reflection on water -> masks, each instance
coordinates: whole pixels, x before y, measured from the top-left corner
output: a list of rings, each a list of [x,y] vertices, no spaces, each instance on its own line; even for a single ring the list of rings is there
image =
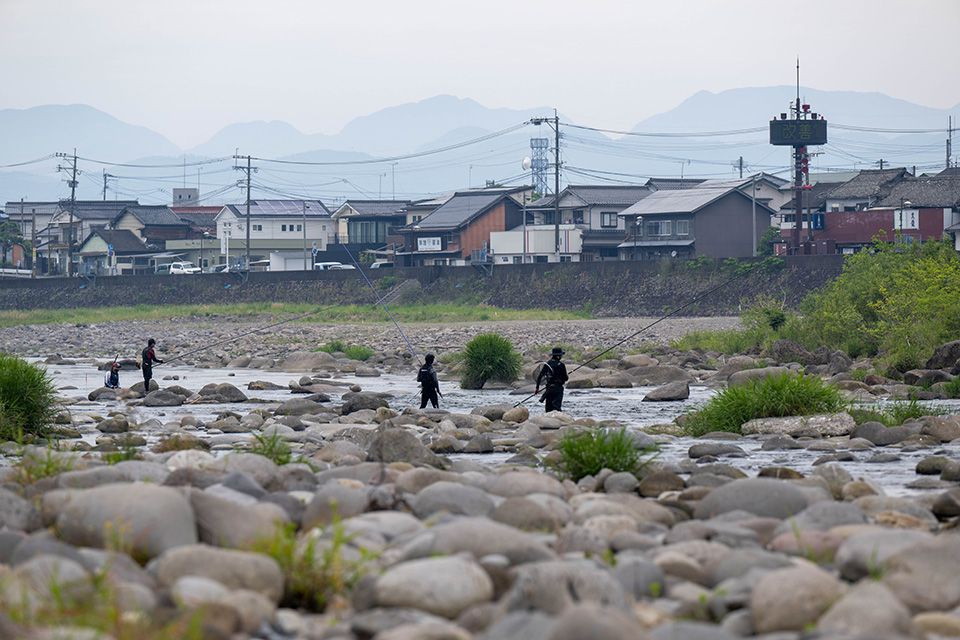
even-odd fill
[[[707,401],[715,391],[702,387],[691,387],[690,399],[680,402],[645,403],[640,400],[654,387],[637,387],[628,389],[566,390],[563,410],[576,417],[588,417],[598,420],[615,420],[630,428],[671,422],[679,415]],[[154,368],[154,378],[162,387],[176,384],[197,392],[206,384],[229,382],[252,398],[278,404],[291,398],[287,385],[305,374],[243,369],[200,369],[191,367],[159,366]],[[903,486],[918,479],[915,468],[918,461],[930,455],[946,455],[954,459],[960,458],[960,443],[951,443],[938,447],[909,450],[887,447],[852,451],[855,460],[839,462],[854,478],[870,478],[895,496],[914,492]],[[788,466],[806,475],[814,469],[814,462],[830,452],[821,450],[760,451],[760,440],[745,438],[734,442],[748,453],[747,457],[722,459],[753,475],[766,466]],[[516,404],[522,401],[532,414],[541,413],[544,407],[528,395],[510,395],[509,391],[463,391],[453,382],[441,382],[440,408],[459,413],[468,413],[475,407],[503,403]],[[388,392],[394,395],[389,405],[396,410],[419,406],[419,394],[414,370],[407,376],[385,374],[376,378],[341,376],[330,379],[339,383],[357,384],[366,391]],[[263,403],[239,403],[158,408],[134,407],[131,412],[138,423],[154,417],[167,423],[191,415],[204,422],[212,422],[220,412],[227,410],[241,414],[263,407]],[[47,367],[62,395],[86,399],[88,393],[102,385],[104,373],[89,362],[75,365]],[[675,438],[663,445],[659,460],[676,462],[687,459],[687,451],[696,441],[689,438]],[[119,404],[83,402],[70,408],[75,413],[104,413]],[[274,391],[248,391],[247,386],[251,381],[267,381],[285,387]],[[481,454],[467,457],[491,464],[502,463],[510,454]],[[127,387],[143,379],[139,371],[123,371],[120,385]],[[901,457],[899,461],[876,463],[868,461],[878,453],[895,453]],[[930,402],[953,412],[960,412],[960,400]]]

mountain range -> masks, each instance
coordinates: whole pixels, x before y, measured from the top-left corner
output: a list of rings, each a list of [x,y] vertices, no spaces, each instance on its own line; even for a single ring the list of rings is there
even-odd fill
[[[255,155],[254,198],[316,196],[333,205],[345,198],[412,198],[483,185],[489,181],[507,184],[530,183],[519,163],[530,154],[530,137],[547,137],[552,148],[553,130],[548,125],[517,127],[535,117],[554,117],[552,108],[489,109],[470,99],[443,95],[393,107],[353,119],[336,135],[304,134],[284,121],[233,123],[193,149],[180,149],[163,136],[144,127],[128,124],[87,105],[46,105],[22,110],[0,109],[0,203],[19,199],[48,200],[70,196],[55,166],[64,164],[62,157],[28,163],[54,153],[78,151],[80,175],[78,198],[100,198],[106,172],[109,197],[139,197],[142,203],[169,203],[172,187],[201,185],[201,197],[211,204],[241,201],[231,155]],[[638,122],[631,132],[607,132],[581,126],[560,114],[563,183],[638,183],[650,176],[730,177],[742,171],[787,172],[790,163],[789,150],[768,144],[766,129],[768,120],[788,110],[798,91],[793,86],[734,89],[717,93],[700,91],[669,111]],[[916,166],[918,171],[942,169],[948,116],[960,116],[960,105],[947,109],[933,109],[881,94],[800,89],[801,100],[830,121],[830,141],[811,162],[812,169],[876,168],[882,158],[886,166]],[[212,158],[231,158],[202,164]]]

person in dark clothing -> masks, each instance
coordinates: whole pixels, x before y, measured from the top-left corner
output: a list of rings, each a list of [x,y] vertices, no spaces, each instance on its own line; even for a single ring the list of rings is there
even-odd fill
[[[561,411],[563,397],[564,385],[568,379],[566,368],[560,358],[565,354],[561,347],[553,347],[551,355],[551,359],[544,364],[537,378],[535,394],[540,392],[541,382],[545,381],[545,391],[541,399],[545,404],[545,412]]]
[[[421,385],[421,409],[425,408],[429,400],[434,408],[438,408],[438,393],[442,398],[442,394],[439,391],[439,384],[436,372],[433,366],[434,359],[434,354],[426,354],[424,363],[421,367],[418,373],[417,380]]]
[[[120,388],[119,379],[120,363],[114,361],[111,366],[105,377],[105,387],[115,389]]]
[[[165,360],[161,360],[157,358],[154,348],[156,342],[152,338],[148,340],[147,346],[142,353],[142,362],[141,367],[144,379],[145,393],[150,391],[149,387],[152,376],[152,367],[154,362],[160,364],[165,363]]]

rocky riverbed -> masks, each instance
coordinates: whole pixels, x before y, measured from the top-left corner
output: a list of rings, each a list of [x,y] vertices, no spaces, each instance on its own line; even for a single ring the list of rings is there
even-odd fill
[[[535,466],[561,436],[576,429],[632,423],[612,419],[610,405],[691,406],[724,385],[791,370],[822,376],[858,401],[879,402],[910,396],[933,399],[955,372],[955,364],[905,374],[903,381],[852,373],[870,364],[785,343],[763,357],[681,352],[666,348],[599,360],[572,375],[566,410],[545,415],[535,402],[513,406],[533,390],[528,380],[471,397],[454,393],[443,411],[408,406],[416,359],[385,327],[289,326],[191,354],[197,348],[262,326],[214,318],[204,327],[198,321],[0,332],[0,348],[45,360],[63,394],[62,445],[55,450],[4,444],[0,452],[0,637],[84,638],[120,635],[115,623],[96,636],[81,621],[49,612],[55,601],[74,612],[107,600],[122,620],[170,626],[194,617],[211,638],[438,639],[686,639],[927,638],[960,637],[960,540],[955,525],[960,512],[960,416],[946,412],[889,428],[875,421],[857,425],[848,413],[747,423],[745,435],[713,434],[698,440],[676,438],[674,423],[631,430],[637,448],[661,444],[667,454],[651,461],[639,475],[604,471],[575,483]],[[419,352],[453,350],[485,328],[509,335],[532,360],[554,343],[598,350],[640,329],[642,320],[406,327]],[[115,353],[154,336],[164,358],[184,354],[181,367],[157,368],[158,388],[144,389],[138,371],[124,371],[119,392],[87,379]],[[306,349],[332,339],[373,347],[377,354],[361,363]],[[732,319],[682,319],[657,325],[660,341],[704,325],[729,329]],[[267,554],[258,544],[270,536],[290,540],[292,555],[313,560],[291,567],[282,553]],[[882,475],[909,465],[897,492],[862,470],[866,463]],[[451,370],[440,367],[446,389],[454,387]]]

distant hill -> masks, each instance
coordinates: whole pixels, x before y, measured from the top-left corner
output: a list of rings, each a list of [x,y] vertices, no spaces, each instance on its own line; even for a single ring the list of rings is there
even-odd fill
[[[179,155],[180,149],[160,134],[143,127],[125,123],[108,114],[87,105],[75,104],[71,105],[45,105],[22,110],[6,109],[0,111],[0,164],[8,164],[32,159],[54,152],[72,152],[75,147],[83,156],[120,162],[144,155]]]
[[[86,105],[51,105],[22,110],[0,110],[0,166],[23,162],[60,151],[109,162],[154,165],[150,168],[104,166],[82,161],[78,198],[101,198],[104,169],[108,174],[108,196],[134,198],[150,204],[170,202],[172,187],[201,185],[201,197],[213,204],[242,199],[231,160],[196,167],[191,161],[250,154],[261,158],[312,163],[309,167],[261,161],[254,182],[254,197],[279,197],[309,193],[334,207],[345,198],[419,197],[484,185],[487,180],[518,185],[531,179],[519,167],[533,136],[554,137],[550,126],[531,127],[438,154],[417,155],[475,140],[538,116],[553,117],[552,108],[489,109],[471,99],[442,95],[357,117],[335,135],[305,134],[283,121],[237,123],[225,127],[206,142],[185,152],[158,133],[126,123]],[[567,126],[562,128],[562,184],[637,183],[650,176],[731,177],[737,174],[739,158],[743,157],[745,174],[761,170],[786,173],[790,163],[789,149],[769,146],[766,128],[768,120],[788,110],[797,88],[781,86],[698,92],[673,109],[638,122],[632,131],[645,135],[620,135]],[[811,160],[811,170],[872,168],[883,158],[886,166],[917,166],[919,172],[943,167],[945,130],[948,114],[960,122],[960,108],[932,109],[877,93],[861,93],[800,88],[801,98],[830,122],[830,142]],[[40,163],[0,169],[0,203],[25,197],[36,200],[66,197],[62,174],[55,173],[56,158]],[[659,133],[731,131],[756,128],[755,133],[718,137],[686,137],[647,135]],[[878,132],[850,130],[842,126],[884,129]],[[398,156],[408,156],[399,161],[376,162]],[[575,124],[561,114],[561,123]],[[939,131],[899,133],[918,129]],[[182,173],[175,168],[186,161]]]

